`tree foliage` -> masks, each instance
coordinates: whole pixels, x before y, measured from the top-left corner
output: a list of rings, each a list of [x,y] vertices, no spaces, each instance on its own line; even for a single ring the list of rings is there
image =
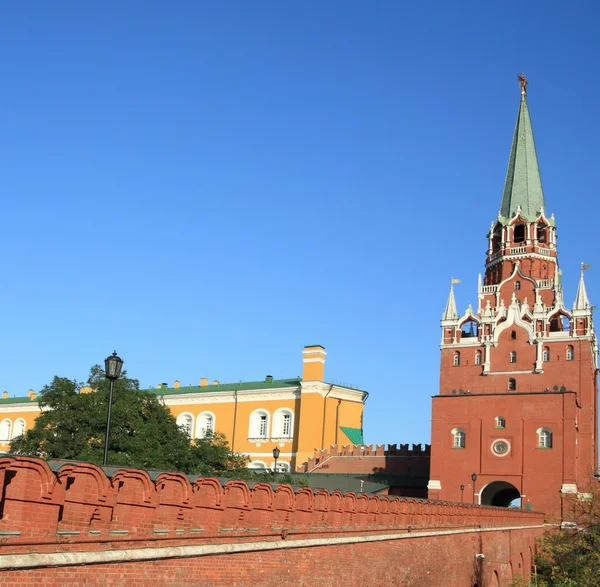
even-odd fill
[[[600,490],[595,480],[591,491],[584,499],[577,499],[572,502],[573,516],[574,522],[569,526],[547,532],[540,542],[535,560],[536,571],[531,584],[537,587],[597,587],[600,583]]]
[[[109,465],[176,471],[195,474],[235,476],[245,472],[248,459],[230,451],[225,435],[217,433],[209,438],[199,439],[192,443],[184,430],[178,426],[172,414],[156,395],[140,389],[138,380],[127,378],[126,373],[114,385],[108,460]],[[101,464],[103,460],[109,390],[109,383],[101,367],[93,366],[87,384],[94,392],[80,393],[81,384],[64,377],[55,377],[41,392],[38,400],[41,410],[33,428],[11,442],[12,453],[33,455],[48,459],[63,459],[78,460]]]

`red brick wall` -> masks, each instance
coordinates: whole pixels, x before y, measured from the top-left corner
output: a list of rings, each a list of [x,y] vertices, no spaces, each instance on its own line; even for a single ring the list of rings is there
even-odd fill
[[[413,445],[411,449],[407,443],[399,447],[395,445],[375,445],[332,445],[329,449],[315,450],[315,454],[307,462],[297,467],[297,471],[311,473],[376,474],[391,474],[398,475],[402,474],[429,477],[430,445]]]
[[[511,573],[528,570],[536,538],[542,531],[542,514],[405,498],[347,494],[302,488],[294,492],[290,486],[229,481],[222,485],[217,479],[192,478],[176,473],[155,473],[126,469],[115,471],[109,479],[99,467],[83,463],[50,462],[24,457],[0,458],[0,486],[3,498],[0,504],[0,584],[35,582],[50,586],[73,582],[91,584],[245,585],[371,586],[382,585],[483,585],[496,572],[505,586]]]

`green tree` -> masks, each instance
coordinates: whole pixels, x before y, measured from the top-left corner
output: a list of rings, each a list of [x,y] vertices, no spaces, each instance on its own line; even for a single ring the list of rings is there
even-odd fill
[[[539,543],[535,561],[538,576],[531,584],[540,587],[597,587],[600,583],[600,493],[595,480],[591,492],[583,499],[578,499],[572,502],[573,520],[569,527],[558,528],[546,533]]]
[[[185,431],[179,427],[170,411],[155,394],[140,389],[138,380],[128,378],[125,372],[114,386],[108,459],[109,465],[176,471],[194,474],[235,476],[236,471],[244,471],[248,461],[245,457],[231,452],[225,437],[220,434],[191,443]],[[42,411],[36,420],[33,428],[11,442],[12,453],[33,455],[48,459],[62,459],[79,460],[101,464],[103,459],[109,384],[100,366],[93,366],[87,383],[94,391],[90,393],[80,393],[81,384],[67,378],[56,377],[41,391],[38,401]]]

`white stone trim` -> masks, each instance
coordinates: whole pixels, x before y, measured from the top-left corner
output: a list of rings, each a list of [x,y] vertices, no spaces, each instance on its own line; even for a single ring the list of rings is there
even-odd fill
[[[513,531],[543,529],[544,524],[527,526],[476,528],[465,528],[453,530],[428,531],[422,532],[416,531],[406,532],[401,527],[396,534],[378,534],[342,537],[276,540],[264,542],[252,542],[142,548],[134,548],[114,550],[76,552],[28,553],[5,555],[0,558],[0,570],[48,567],[59,567],[139,561],[194,557],[245,552],[254,552],[337,545],[388,541],[491,532]]]
[[[325,357],[327,355],[327,351],[325,349],[318,347],[311,347],[303,349],[302,353],[303,355],[312,354],[321,354]],[[306,359],[303,360],[306,361]]]
[[[323,358],[303,358],[303,363],[320,363],[325,364],[325,359]]]
[[[561,487],[561,488],[560,492],[564,494],[576,494],[578,493],[578,489],[576,484],[567,484],[563,483]]]
[[[430,479],[428,483],[427,488],[429,490],[440,490],[442,489],[441,482],[442,481]]]
[[[4,415],[4,413],[27,412],[40,412],[42,411],[37,401],[24,403],[12,404],[4,406],[5,405],[0,404],[0,410]]]

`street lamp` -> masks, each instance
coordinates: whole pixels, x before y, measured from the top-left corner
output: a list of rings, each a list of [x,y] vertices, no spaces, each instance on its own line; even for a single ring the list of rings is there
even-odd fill
[[[461,503],[464,503],[463,495],[465,487],[465,485],[463,484],[460,485],[461,495]]]
[[[110,433],[111,413],[114,385],[114,381],[119,378],[122,370],[123,360],[117,355],[115,350],[113,354],[105,359],[105,373],[110,382],[107,418],[107,425],[106,429],[104,453],[103,465],[106,467],[107,463],[109,440]]]
[[[273,452],[274,462],[275,460],[274,469],[274,474],[278,473],[277,472],[277,461],[280,455],[280,449],[277,447],[275,447],[272,452]]]
[[[473,490],[473,504],[475,504],[475,483],[477,479],[477,475],[476,473],[472,473],[471,477],[473,484],[472,482]]]

